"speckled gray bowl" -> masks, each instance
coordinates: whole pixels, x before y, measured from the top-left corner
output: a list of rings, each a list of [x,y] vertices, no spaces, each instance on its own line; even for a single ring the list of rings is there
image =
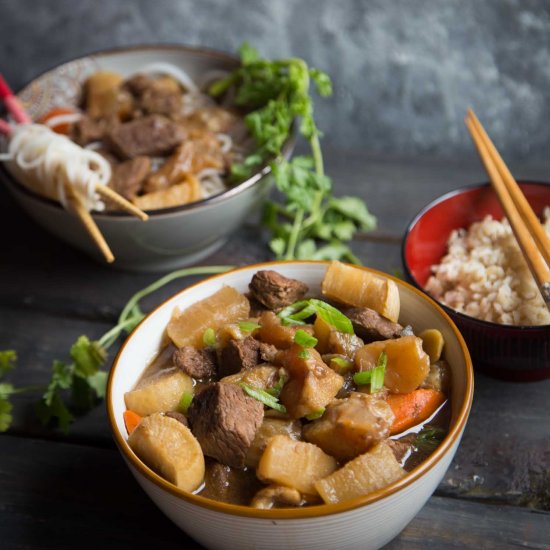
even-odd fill
[[[124,213],[94,213],[93,217],[116,257],[112,267],[140,271],[163,271],[194,263],[211,254],[224,243],[266,196],[272,180],[268,167],[248,180],[220,194],[189,205],[149,212],[150,218],[146,223]],[[37,118],[53,107],[78,104],[82,82],[92,73],[98,70],[112,70],[127,76],[149,63],[162,61],[179,66],[194,78],[212,70],[230,70],[238,65],[237,58],[221,52],[176,45],[153,45],[118,49],[94,54],[65,63],[39,76],[17,94],[32,117]],[[104,263],[103,257],[84,229],[76,216],[62,208],[60,204],[30,191],[15,179],[3,166],[1,170],[8,188],[16,200],[33,219],[48,231],[97,260]],[[290,142],[285,153],[290,154]]]

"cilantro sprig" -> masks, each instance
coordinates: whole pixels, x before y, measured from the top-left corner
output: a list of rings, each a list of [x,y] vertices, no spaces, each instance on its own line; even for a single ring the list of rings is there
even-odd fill
[[[284,199],[283,204],[267,201],[263,221],[272,234],[269,246],[278,259],[345,260],[354,263],[361,263],[344,241],[350,241],[357,230],[372,230],[376,225],[376,220],[369,212],[364,202],[358,197],[333,197],[332,182],[325,172],[320,140],[322,135],[315,121],[312,95],[310,89],[312,83],[320,96],[327,97],[332,94],[332,84],[328,75],[318,69],[309,67],[304,60],[295,58],[273,61],[260,58],[258,51],[244,43],[240,50],[242,64],[227,77],[214,83],[208,90],[216,98],[233,88],[235,94],[235,102],[249,110],[244,122],[256,143],[256,150],[240,163],[232,166],[232,179],[237,182],[250,177],[261,166],[269,162],[277,187]],[[296,156],[291,160],[285,159],[285,146],[289,142],[294,125],[309,144],[310,155]]]
[[[145,315],[142,311],[139,304],[143,298],[176,279],[196,275],[205,275],[221,273],[230,270],[234,266],[206,266],[177,270],[159,279],[132,296],[120,314],[116,325],[96,340],[91,340],[86,336],[80,336],[69,349],[72,362],[53,360],[51,378],[47,386],[34,386],[15,388],[12,384],[3,381],[4,376],[15,368],[16,354],[13,350],[0,351],[0,432],[6,431],[11,426],[13,405],[10,400],[12,395],[31,392],[42,394],[37,406],[37,413],[42,422],[47,424],[52,422],[64,431],[68,430],[76,415],[87,411],[105,396],[107,373],[103,368],[107,359],[107,351],[117,340],[120,335],[131,332],[141,321]]]

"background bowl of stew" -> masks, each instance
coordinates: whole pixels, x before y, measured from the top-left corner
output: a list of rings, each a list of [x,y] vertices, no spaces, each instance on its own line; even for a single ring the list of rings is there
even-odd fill
[[[265,168],[249,179],[221,193],[191,204],[149,211],[149,221],[143,222],[123,212],[92,213],[93,217],[116,257],[113,267],[140,271],[163,271],[196,262],[220,248],[228,238],[261,203],[268,192],[272,179],[269,168]],[[54,107],[78,105],[86,78],[99,70],[114,71],[126,77],[148,64],[159,62],[171,64],[185,70],[194,80],[211,71],[230,71],[239,65],[238,59],[232,55],[212,50],[175,45],[150,45],[124,48],[96,53],[64,63],[39,76],[22,89],[18,95],[26,109],[35,121]],[[14,198],[35,222],[57,237],[104,264],[103,257],[80,223],[79,219],[56,202],[35,193],[24,186],[0,163],[0,172]],[[286,154],[290,154],[292,146],[289,141]]]
[[[225,274],[209,278],[178,293],[151,312],[128,338],[121,348],[110,372],[106,400],[110,425],[118,448],[135,478],[149,496],[170,519],[205,547],[218,549],[235,548],[309,548],[313,549],[356,548],[378,548],[396,536],[411,520],[422,507],[443,477],[457,449],[468,417],[473,395],[473,375],[471,361],[463,338],[447,314],[432,300],[413,286],[389,276],[398,285],[401,303],[400,322],[413,325],[414,331],[437,327],[445,338],[445,357],[452,372],[451,415],[449,431],[442,443],[429,457],[400,480],[377,492],[339,504],[313,506],[301,508],[263,510],[215,501],[180,490],[145,465],[129,448],[123,417],[125,408],[124,394],[133,388],[147,365],[154,357],[165,340],[165,329],[175,307],[185,308],[211,295],[227,284],[242,292],[246,291],[253,274],[261,269],[273,269],[285,276],[304,281],[313,293],[317,292],[328,265],[324,262],[270,262],[240,268]]]
[[[431,273],[431,266],[439,263],[446,252],[446,244],[452,231],[459,228],[466,228],[490,214],[496,219],[502,219],[504,215],[496,195],[490,185],[486,183],[466,187],[451,191],[428,204],[416,215],[407,228],[402,246],[402,259],[406,276],[418,288],[423,289]],[[441,307],[449,314],[460,330],[468,345],[475,368],[499,378],[515,381],[530,381],[550,378],[550,325],[528,326],[503,325],[478,319],[456,311],[440,302]],[[522,190],[536,214],[540,217],[545,207],[550,205],[550,183],[532,182],[519,182]]]

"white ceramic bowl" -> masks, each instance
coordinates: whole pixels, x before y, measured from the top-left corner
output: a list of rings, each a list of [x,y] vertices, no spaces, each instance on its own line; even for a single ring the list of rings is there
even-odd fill
[[[225,274],[212,277],[186,289],[169,299],[148,315],[124,343],[111,369],[107,392],[108,416],[117,446],[137,481],[157,505],[172,521],[207,548],[224,550],[229,548],[250,549],[298,548],[303,549],[366,549],[379,548],[397,535],[419,511],[441,481],[457,449],[468,417],[473,395],[473,370],[468,352],[460,333],[445,312],[431,299],[410,285],[390,276],[398,284],[401,302],[400,322],[411,325],[418,331],[428,328],[438,328],[445,338],[445,354],[452,371],[452,417],[448,435],[432,455],[402,479],[380,491],[341,504],[316,506],[294,509],[261,510],[218,502],[182,491],[166,481],[141,462],[129,447],[123,419],[124,393],[132,389],[149,361],[155,356],[163,339],[165,328],[175,307],[185,308],[217,291],[224,285],[231,285],[244,293],[253,274],[260,269],[274,269],[286,276],[303,280],[313,291],[318,290],[327,266],[324,262],[271,262],[241,268]]]
[[[193,204],[150,212],[150,220],[143,222],[125,213],[92,214],[94,219],[112,250],[115,257],[114,267],[139,271],[163,271],[197,262],[219,248],[266,196],[272,179],[268,167],[248,180],[220,194]],[[195,80],[212,70],[230,70],[238,66],[238,59],[222,52],[174,45],[132,47],[97,53],[62,64],[36,78],[17,94],[34,120],[56,106],[78,105],[83,82],[91,74],[99,70],[111,70],[126,76],[153,62],[167,62],[182,68]],[[56,236],[105,264],[101,254],[84,229],[76,216],[62,208],[58,203],[34,193],[20,183],[0,164],[0,170],[14,198],[37,223]],[[286,153],[290,152],[291,146],[289,142]]]

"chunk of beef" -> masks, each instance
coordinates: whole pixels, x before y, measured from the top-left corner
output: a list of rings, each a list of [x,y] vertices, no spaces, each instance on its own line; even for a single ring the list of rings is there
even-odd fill
[[[195,396],[188,412],[188,418],[193,433],[198,440],[205,455],[212,457],[224,464],[238,468],[243,467],[247,450],[251,445],[258,429],[263,421],[264,411],[263,405],[258,401],[247,395],[239,386],[231,384],[214,383]]]
[[[149,173],[151,168],[151,163],[149,157],[137,157],[133,159],[128,160],[114,166],[111,180],[109,186],[128,200],[132,200],[143,188],[143,184]]]
[[[108,133],[107,138],[114,151],[123,158],[133,158],[143,155],[155,156],[168,154],[185,139],[185,132],[179,125],[160,115],[151,115],[146,117],[134,120],[118,125]]]
[[[105,119],[107,118],[93,119],[87,115],[83,115],[79,120],[74,123],[71,127],[70,137],[79,145],[84,146],[90,143],[102,140],[107,132],[113,128],[118,122],[114,119]]]
[[[276,346],[263,342],[261,342],[259,347],[260,359],[267,363],[273,363],[279,351]]]
[[[367,308],[350,308],[344,310],[344,314],[351,320],[356,334],[368,342],[375,341],[399,338],[403,327],[398,323],[393,322],[385,318],[374,310]]]
[[[268,270],[263,270],[257,272],[253,277],[249,286],[250,291],[253,297],[270,309],[275,310],[286,306],[302,298],[308,290],[307,285],[300,281],[285,277],[274,271]]]
[[[203,133],[200,135],[190,132],[188,135],[189,139],[177,148],[172,156],[153,174],[148,179],[145,186],[146,192],[152,192],[167,188],[181,181],[184,174],[189,173],[195,174],[207,168],[212,168],[218,170],[224,170],[224,161],[219,142],[213,135],[207,135]]]
[[[188,427],[188,423],[187,419],[185,415],[179,412],[175,411],[170,411],[165,413],[165,417],[166,416],[170,417],[178,421],[184,425],[184,426]]]
[[[199,379],[210,378],[216,374],[216,365],[215,352],[209,349],[197,349],[191,346],[185,346],[174,351],[172,358],[174,365],[190,376]]]
[[[260,343],[250,335],[242,340],[229,340],[226,346],[222,349],[220,357],[220,366],[219,371],[220,377],[225,377],[256,366],[260,361]]]
[[[153,80],[149,76],[139,73],[134,76],[128,79],[124,82],[123,87],[128,90],[131,94],[137,98],[140,98],[146,90],[150,87]]]
[[[256,477],[254,469],[241,470],[232,468],[211,459],[207,458],[205,462],[205,485],[200,495],[211,499],[234,504],[248,505],[254,496],[255,492],[259,490],[263,485]]]
[[[174,117],[180,113],[182,106],[182,96],[181,91],[157,87],[152,87],[145,90],[140,102],[140,106],[146,113],[153,114],[159,114]]]
[[[407,459],[410,455],[413,449],[414,440],[416,436],[414,433],[396,440],[392,439],[387,439],[386,441],[393,453],[396,459],[400,464],[403,467]]]

